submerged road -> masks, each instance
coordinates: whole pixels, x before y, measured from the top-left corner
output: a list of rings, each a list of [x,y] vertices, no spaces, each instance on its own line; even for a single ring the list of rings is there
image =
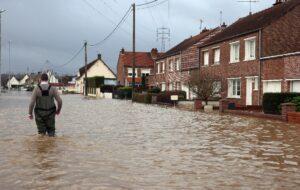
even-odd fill
[[[85,100],[81,96],[73,95],[62,96],[64,103],[62,113],[57,119],[57,137],[51,138],[38,136],[34,122],[27,119],[27,112],[29,100],[29,94],[18,92],[0,95],[0,189],[165,189],[292,189],[298,189],[300,185],[300,126],[286,124],[281,122],[230,116],[225,115],[198,113],[140,104],[133,104],[129,101],[107,100]]]

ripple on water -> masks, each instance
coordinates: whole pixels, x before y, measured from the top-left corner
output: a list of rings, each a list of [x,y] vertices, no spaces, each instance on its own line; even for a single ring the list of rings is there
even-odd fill
[[[110,189],[271,189],[296,189],[300,183],[299,159],[300,153],[299,126],[290,125],[279,122],[225,115],[197,113],[156,106],[137,104],[133,104],[129,101],[107,100],[87,100],[77,96],[62,96],[64,103],[62,114],[57,119],[57,137],[53,138],[43,137],[36,135],[36,128],[32,121],[27,120],[26,116],[29,96],[25,94],[7,94],[0,97],[0,187],[6,189]]]

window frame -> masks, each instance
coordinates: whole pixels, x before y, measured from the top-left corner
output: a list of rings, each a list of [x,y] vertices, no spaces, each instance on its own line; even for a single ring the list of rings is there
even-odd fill
[[[250,37],[252,38],[248,38],[244,40],[245,42],[245,56],[244,60],[247,61],[255,60],[256,58],[256,37]],[[254,56],[252,58],[251,55],[251,51],[253,50],[253,52]],[[251,45],[252,41],[254,45],[253,49],[251,47]]]
[[[202,51],[203,59],[203,66],[205,67],[209,66],[209,50],[204,50]],[[207,54],[207,58],[206,57]],[[206,62],[207,59],[207,63]]]
[[[213,60],[214,58],[213,64],[216,65],[220,65],[221,51],[220,47],[217,47],[213,49]],[[220,52],[217,54],[219,54],[218,57],[218,61],[216,61],[216,51]]]
[[[240,99],[241,97],[242,91],[241,93],[242,87],[242,82],[241,78],[228,78],[228,92],[227,94],[228,98],[235,98]]]
[[[230,63],[235,63],[240,62],[240,41],[237,41],[230,43]],[[237,46],[238,47],[237,50],[239,51],[235,52],[235,50],[237,49],[233,48]],[[237,56],[238,54],[238,58],[236,59],[235,59]]]

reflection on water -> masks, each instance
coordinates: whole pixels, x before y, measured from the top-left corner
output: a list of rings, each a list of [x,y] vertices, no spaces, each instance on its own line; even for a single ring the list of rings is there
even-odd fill
[[[0,95],[0,189],[7,189],[297,189],[300,184],[300,126],[271,121],[236,117],[224,115],[196,113],[139,104],[133,104],[128,101],[104,100],[85,100],[78,96],[63,96],[64,106],[62,114],[57,120],[57,137],[51,138],[36,135],[36,128],[33,122],[26,119],[29,95],[20,93]]]

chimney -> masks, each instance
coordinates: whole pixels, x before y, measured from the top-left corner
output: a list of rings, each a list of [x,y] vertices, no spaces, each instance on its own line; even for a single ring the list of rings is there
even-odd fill
[[[151,55],[152,59],[157,59],[158,55],[158,51],[157,48],[153,48],[151,51]]]
[[[287,0],[276,0],[276,2],[272,5],[274,6],[278,5],[286,1]]]
[[[120,52],[122,54],[126,53],[125,52],[125,49],[123,47]]]
[[[98,60],[101,60],[102,58],[101,54],[99,52],[98,56]]]
[[[224,21],[222,25],[221,24],[221,29],[225,29],[227,26]]]
[[[200,32],[203,33],[209,31],[206,27]]]

